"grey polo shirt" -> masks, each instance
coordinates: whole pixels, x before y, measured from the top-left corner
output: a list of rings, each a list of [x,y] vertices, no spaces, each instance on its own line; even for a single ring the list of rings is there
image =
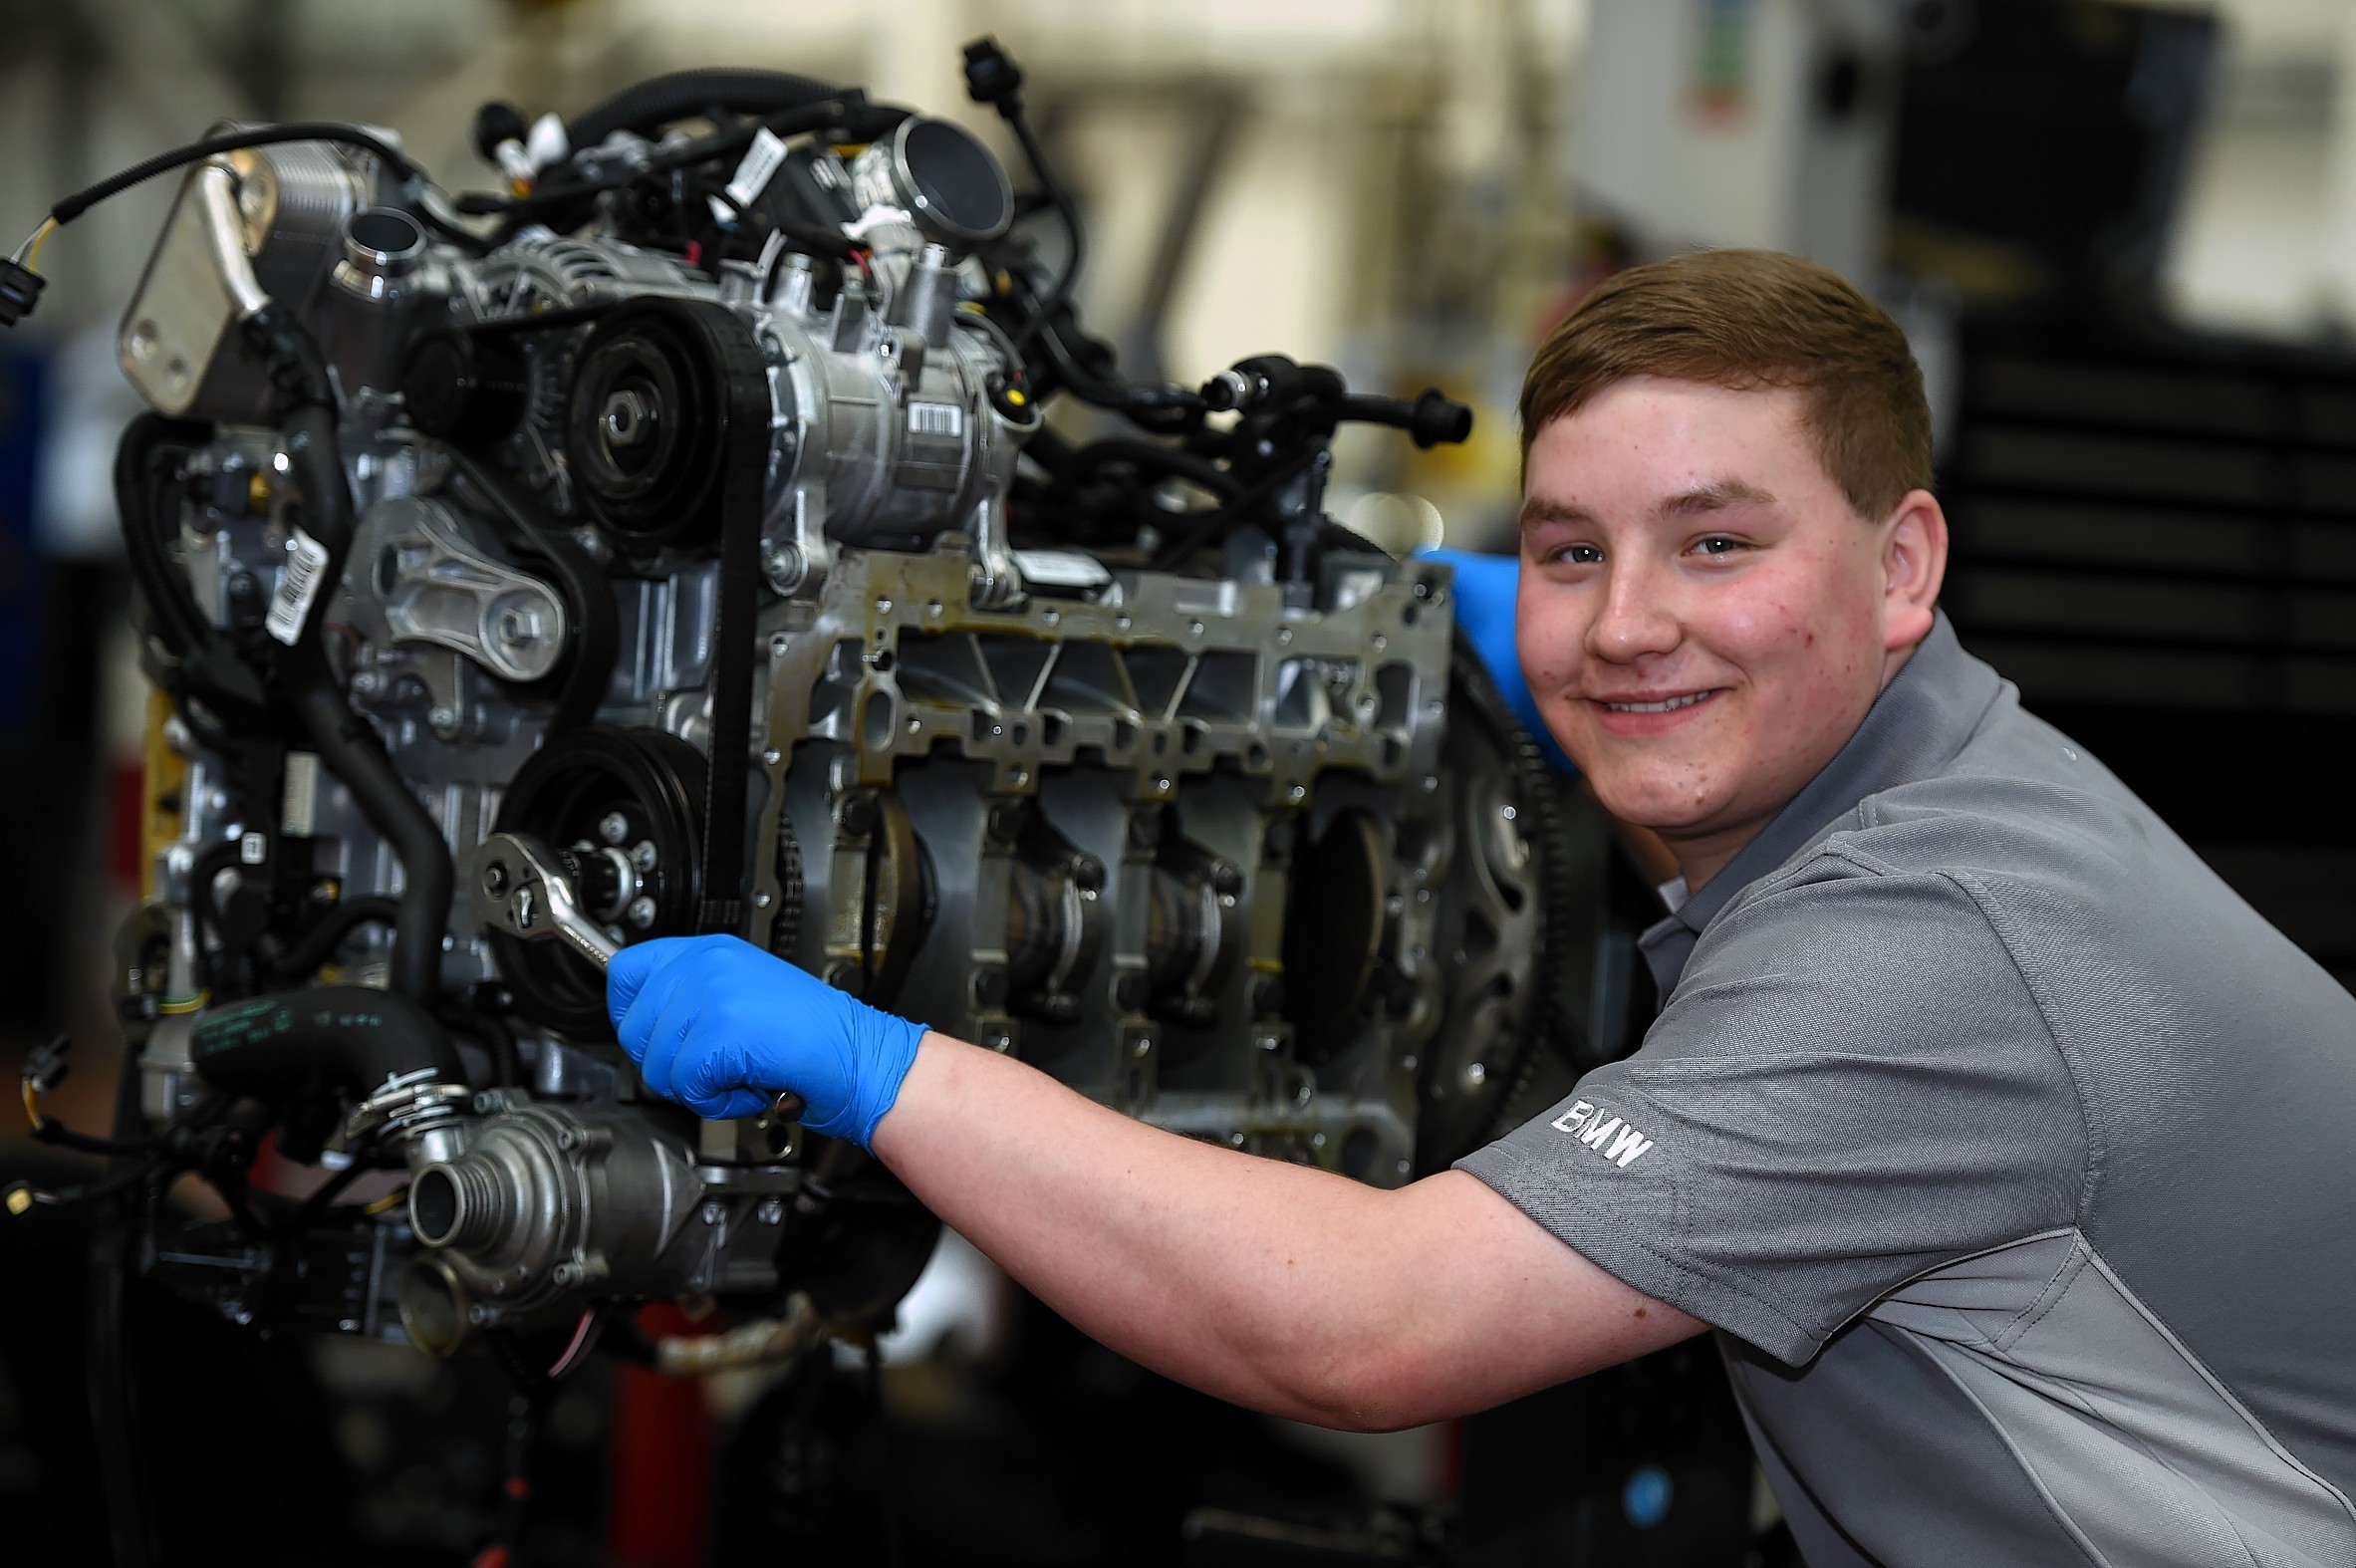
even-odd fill
[[[2356,1564],[2356,1000],[2256,915],[2106,769],[2018,704],[2016,689],[1963,650],[1943,618],[1841,752],[1730,865],[1643,939],[1669,1002],[1638,1053],[1590,1073],[1563,1104],[1461,1164],[1608,1272],[1714,1325],[1766,1472],[1812,1568]]]

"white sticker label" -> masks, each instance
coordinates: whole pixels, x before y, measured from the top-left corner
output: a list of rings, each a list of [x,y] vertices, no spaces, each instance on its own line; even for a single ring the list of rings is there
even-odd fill
[[[284,780],[281,820],[281,832],[290,837],[307,838],[314,836],[319,768],[318,755],[305,751],[291,750],[286,753],[283,770]]]
[[[787,143],[764,127],[757,130],[754,138],[725,189],[740,206],[749,208],[767,186],[787,154]]]
[[[962,410],[957,404],[925,401],[913,401],[909,405],[908,426],[910,433],[920,436],[959,438],[962,431]]]
[[[290,647],[297,643],[314,601],[324,581],[329,551],[299,528],[295,528],[288,544],[288,558],[265,621],[265,629],[271,637]]]

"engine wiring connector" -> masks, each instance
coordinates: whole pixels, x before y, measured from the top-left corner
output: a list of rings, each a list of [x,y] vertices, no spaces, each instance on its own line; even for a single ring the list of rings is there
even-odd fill
[[[32,313],[47,280],[29,267],[10,259],[0,258],[0,327],[13,327]]]
[[[64,1082],[71,1069],[66,1057],[72,1046],[71,1036],[62,1034],[29,1054],[23,1072],[25,1083],[37,1095],[51,1094]]]

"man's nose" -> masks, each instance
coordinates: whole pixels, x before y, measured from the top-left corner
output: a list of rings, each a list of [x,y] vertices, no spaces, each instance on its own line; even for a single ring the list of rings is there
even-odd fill
[[[1645,656],[1670,653],[1682,642],[1682,621],[1663,580],[1640,563],[1615,562],[1608,570],[1605,591],[1599,612],[1588,628],[1587,647],[1592,656],[1612,662],[1631,662]]]

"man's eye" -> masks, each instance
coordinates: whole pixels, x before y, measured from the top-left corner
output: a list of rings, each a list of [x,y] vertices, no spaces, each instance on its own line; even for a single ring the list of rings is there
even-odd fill
[[[1696,549],[1701,554],[1713,557],[1729,555],[1738,551],[1741,547],[1740,542],[1727,536],[1706,536],[1697,542]]]
[[[1570,544],[1559,548],[1555,553],[1555,559],[1566,564],[1587,565],[1599,564],[1603,558],[1601,550],[1592,544]]]

